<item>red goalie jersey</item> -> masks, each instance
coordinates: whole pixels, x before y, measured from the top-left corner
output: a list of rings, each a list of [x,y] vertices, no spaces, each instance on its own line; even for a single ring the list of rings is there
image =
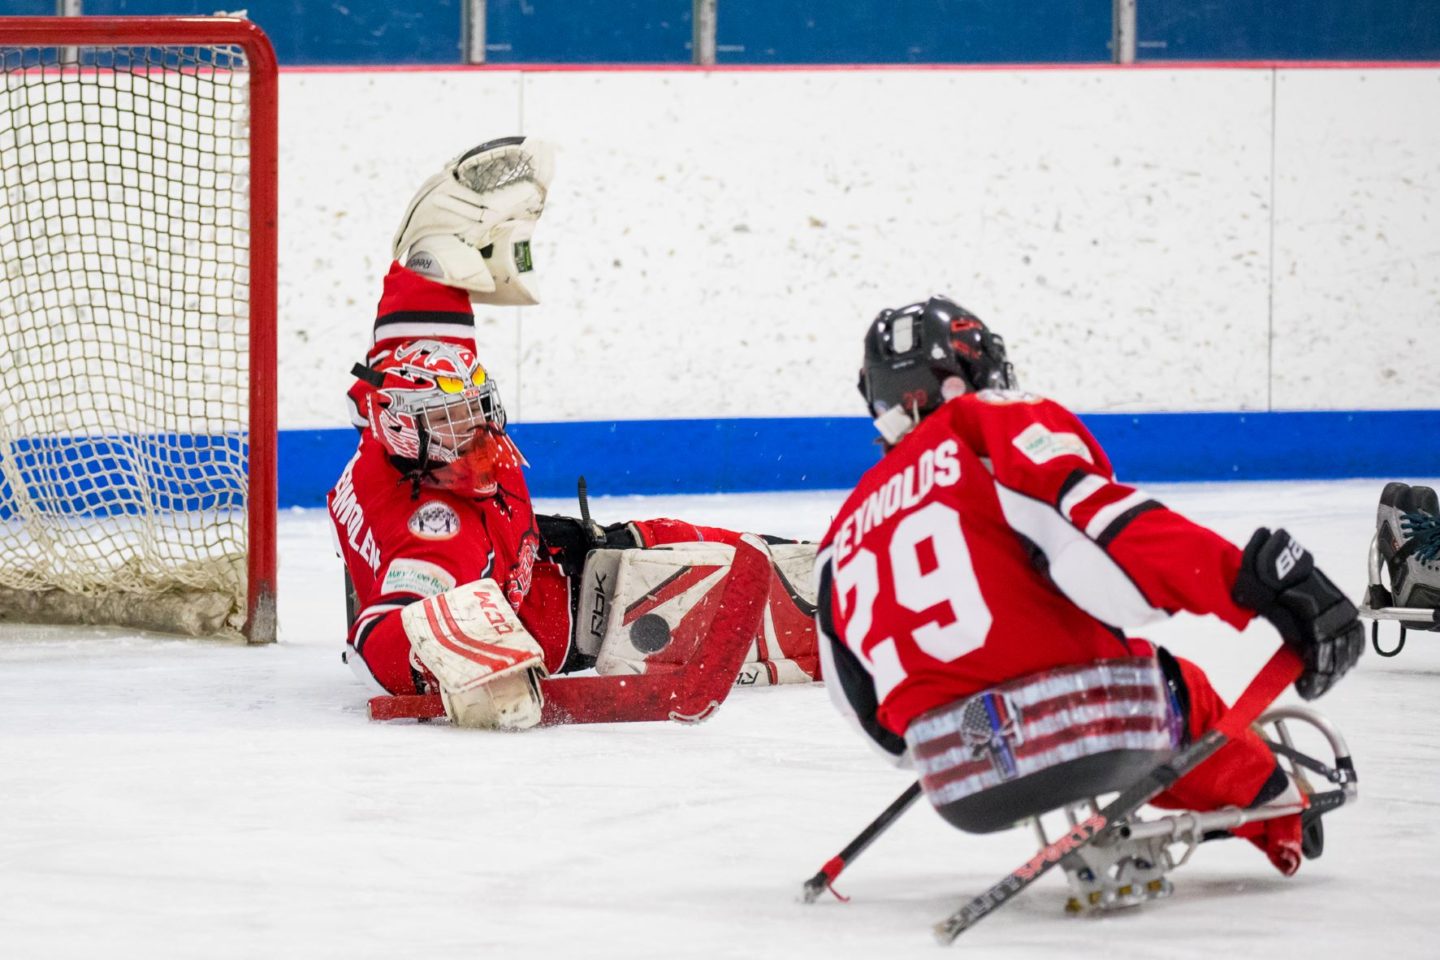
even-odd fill
[[[577,656],[572,641],[572,591],[589,547],[599,545],[588,531],[579,539],[557,536],[557,530],[583,530],[581,521],[534,515],[522,468],[523,458],[506,431],[497,388],[474,354],[473,320],[466,292],[434,282],[395,263],[387,276],[375,323],[373,344],[349,394],[355,421],[362,429],[357,449],[328,498],[329,512],[353,591],[346,663],[393,694],[418,694],[431,688],[430,679],[416,666],[400,613],[407,604],[482,579],[494,580],[542,650],[549,674],[587,667],[596,657]],[[776,603],[750,661],[775,683],[784,662],[813,677],[817,658],[807,605]],[[604,546],[639,548],[704,541],[736,545],[739,533],[662,518],[614,525],[604,533]],[[436,383],[434,388],[393,376],[418,369]],[[677,655],[679,647],[654,657],[658,664]],[[444,420],[435,417],[435,400],[443,401]],[[422,443],[418,422],[427,424]]]
[[[1008,680],[1052,667],[1151,652],[1150,644],[1129,639],[1121,631],[1181,611],[1218,616],[1239,630],[1254,616],[1229,598],[1242,556],[1237,547],[1115,479],[1107,456],[1076,417],[1054,402],[1014,391],[987,390],[955,398],[922,420],[862,479],[825,535],[817,561],[821,628],[864,672],[824,666],[826,675],[841,680],[842,709],[852,710],[873,738],[894,754],[904,748],[900,738],[914,717]]]

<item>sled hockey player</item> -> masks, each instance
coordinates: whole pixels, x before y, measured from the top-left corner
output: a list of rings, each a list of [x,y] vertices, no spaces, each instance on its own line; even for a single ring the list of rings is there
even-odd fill
[[[374,325],[374,341],[348,395],[360,436],[357,449],[328,498],[329,512],[347,572],[349,626],[345,658],[358,674],[393,695],[439,694],[447,716],[463,726],[521,729],[540,723],[544,701],[541,679],[594,666],[602,674],[636,674],[676,668],[706,643],[705,629],[741,534],[664,518],[601,527],[588,520],[534,514],[523,473],[525,461],[510,436],[497,384],[477,357],[471,304],[524,305],[537,302],[530,243],[554,171],[550,147],[514,136],[490,142],[460,156],[419,189],[400,224]],[[808,682],[817,676],[812,603],[792,591],[773,591],[764,626],[754,636],[739,682]],[[814,546],[773,540],[757,547],[769,555],[776,581],[809,585]]]
[[[1369,582],[1361,615],[1372,619],[1371,641],[1377,655],[1394,657],[1404,648],[1408,630],[1440,631],[1440,499],[1433,488],[1391,481],[1383,489],[1377,510],[1376,534],[1371,545],[1369,560]],[[1387,649],[1381,645],[1379,621],[1385,619],[1399,621],[1398,643]],[[1382,580],[1381,570],[1390,581],[1387,588]]]
[[[1295,689],[1308,701],[1325,693],[1354,665],[1365,644],[1355,608],[1284,530],[1257,529],[1243,550],[1116,479],[1107,456],[1079,420],[1056,402],[1019,391],[1002,340],[967,310],[939,296],[879,314],[867,332],[859,386],[887,451],[850,494],[821,543],[816,563],[822,669],[833,700],[885,755],[917,770],[924,791],[941,816],[964,831],[987,832],[1125,787],[1209,729],[1227,708],[1198,666],[1123,631],[1181,611],[1214,615],[1239,631],[1257,615],[1266,618],[1305,662]],[[1268,819],[1246,812],[1232,833],[1249,839],[1283,875],[1294,874],[1304,854],[1318,855],[1323,835],[1297,784],[1264,741],[1248,728],[1152,802],[1188,812],[1263,807],[1290,811]],[[1122,857],[1090,847],[1064,860],[1075,910],[1129,904],[1170,892],[1157,851]]]

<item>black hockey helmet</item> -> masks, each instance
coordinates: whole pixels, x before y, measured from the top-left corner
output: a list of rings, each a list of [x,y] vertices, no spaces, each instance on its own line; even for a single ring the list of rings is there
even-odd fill
[[[1001,337],[991,332],[977,316],[944,296],[933,296],[926,302],[880,311],[867,332],[859,388],[876,420],[897,405],[918,419],[932,412],[953,396],[993,388],[1012,389],[1018,386]],[[959,378],[964,387],[945,383],[952,378]]]

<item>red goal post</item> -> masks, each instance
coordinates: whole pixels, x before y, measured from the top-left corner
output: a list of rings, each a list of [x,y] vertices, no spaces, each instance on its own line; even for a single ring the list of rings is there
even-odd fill
[[[196,635],[239,635],[256,644],[275,640],[276,396],[277,70],[269,39],[249,20],[223,17],[0,17],[0,621],[119,624]]]

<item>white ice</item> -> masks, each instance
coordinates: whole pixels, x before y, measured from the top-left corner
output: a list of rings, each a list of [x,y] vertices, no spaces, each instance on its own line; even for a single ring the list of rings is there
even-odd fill
[[[837,885],[853,902],[796,903],[800,885],[910,782],[884,764],[833,711],[821,687],[739,690],[702,725],[650,724],[563,727],[508,735],[366,720],[366,691],[340,662],[343,610],[339,572],[320,512],[291,512],[281,520],[280,644],[258,649],[71,629],[13,631],[0,641],[0,954],[3,958],[605,958],[823,957],[827,960],[940,956],[929,926],[1033,853],[1033,838],[1021,830],[975,838],[949,828],[922,802],[848,870]],[[1367,658],[1321,706],[1347,735],[1361,776],[1361,803],[1327,818],[1328,852],[1286,880],[1243,842],[1208,843],[1176,874],[1174,898],[1103,919],[1066,919],[1059,870],[964,936],[954,949],[978,956],[1045,957],[1440,957],[1430,896],[1440,885],[1440,741],[1433,724],[1440,681],[1440,634],[1415,634],[1398,659]],[[1240,543],[1257,524],[1284,525],[1315,551],[1324,567],[1358,600],[1380,481],[1162,486],[1151,492]],[[597,520],[665,515],[795,536],[818,536],[842,494],[826,493],[597,499]],[[1222,693],[1233,697],[1278,643],[1266,625],[1236,635],[1217,621],[1183,617],[1144,633],[1207,666]]]

